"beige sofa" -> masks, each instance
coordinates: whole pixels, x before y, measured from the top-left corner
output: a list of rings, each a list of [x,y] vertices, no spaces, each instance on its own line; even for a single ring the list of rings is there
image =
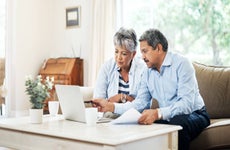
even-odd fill
[[[217,149],[230,149],[230,67],[220,67],[208,66],[201,64],[197,63],[193,63],[196,73],[196,75],[200,91],[206,105],[206,107],[211,119],[211,125],[204,130],[199,136],[192,141],[190,146],[190,150]]]

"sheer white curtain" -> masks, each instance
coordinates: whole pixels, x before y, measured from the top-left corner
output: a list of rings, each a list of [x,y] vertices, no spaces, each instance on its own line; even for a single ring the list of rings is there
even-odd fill
[[[106,60],[113,56],[114,51],[113,42],[113,36],[115,32],[116,28],[116,23],[115,25],[116,19],[116,0],[95,0],[91,3],[93,3],[92,10],[93,21],[92,26],[92,40],[91,38],[92,44],[92,49],[91,58],[92,56],[91,63],[91,68],[89,72],[89,82],[93,87],[96,80],[98,72],[101,66],[105,61]]]

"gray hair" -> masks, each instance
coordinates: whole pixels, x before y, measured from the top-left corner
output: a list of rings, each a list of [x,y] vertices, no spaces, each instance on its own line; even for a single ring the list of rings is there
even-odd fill
[[[113,41],[114,39],[114,44],[115,46],[119,46],[124,48],[130,51],[131,52],[132,52],[136,51],[137,43],[137,39],[135,31],[132,29],[130,29],[120,28],[119,31],[118,30],[114,36]]]
[[[147,41],[148,45],[152,46],[155,49],[157,45],[157,44],[161,44],[163,48],[163,49],[166,53],[168,49],[168,42],[166,38],[159,30],[155,29],[150,29],[146,31],[141,35],[141,36],[139,40],[140,42],[143,41]]]

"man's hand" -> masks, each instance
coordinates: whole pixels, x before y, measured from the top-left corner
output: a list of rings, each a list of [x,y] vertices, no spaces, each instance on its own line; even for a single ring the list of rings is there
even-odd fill
[[[93,102],[93,107],[97,107],[99,112],[114,112],[114,104],[113,103],[106,101],[108,100],[102,99],[96,99],[92,100]]]
[[[143,111],[141,116],[138,121],[139,124],[147,125],[151,125],[152,123],[158,119],[158,114],[157,109],[148,109]]]

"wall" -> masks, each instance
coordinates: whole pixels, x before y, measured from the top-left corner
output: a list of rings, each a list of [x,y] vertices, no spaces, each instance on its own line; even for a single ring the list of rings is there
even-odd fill
[[[77,0],[73,1],[67,0],[9,0],[8,3],[8,19],[9,17],[7,28],[8,34],[7,38],[6,67],[6,83],[8,91],[7,100],[7,116],[18,116],[27,115],[30,107],[29,99],[25,92],[25,76],[30,74],[34,76],[37,74],[40,67],[45,59],[52,57],[73,57],[77,55],[84,59],[84,84],[88,86],[87,73],[90,68],[89,61],[90,46],[89,41],[91,36],[90,27],[90,14],[91,0]],[[80,5],[82,13],[81,16],[81,28],[66,29],[65,24],[65,8],[70,7],[77,6]],[[72,54],[74,49],[76,55]]]

